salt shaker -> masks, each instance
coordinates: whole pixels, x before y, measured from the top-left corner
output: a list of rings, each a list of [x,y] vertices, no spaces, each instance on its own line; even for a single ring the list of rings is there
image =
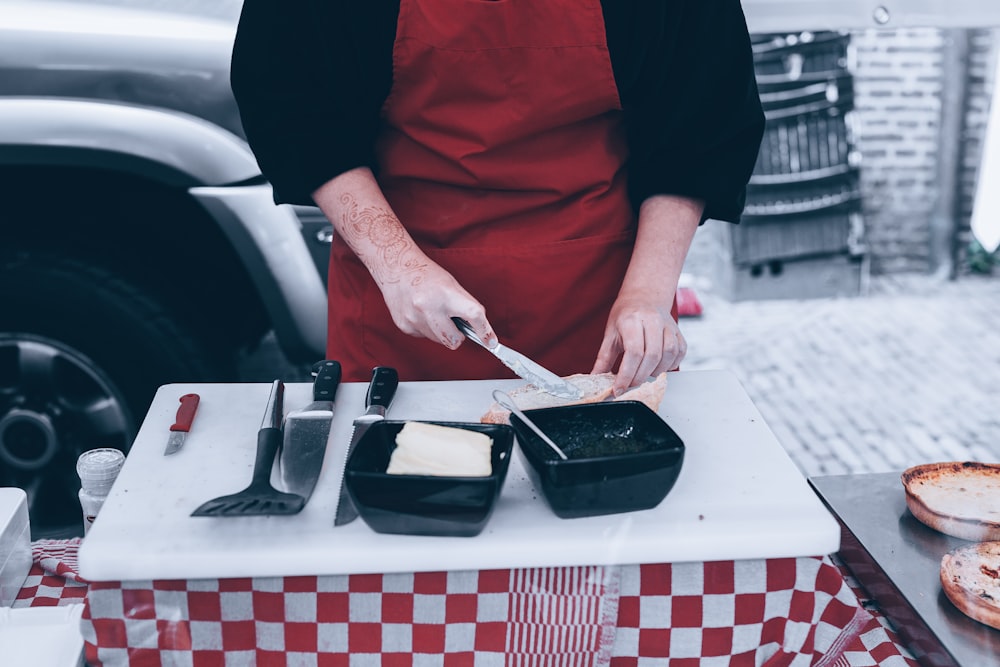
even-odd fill
[[[88,532],[109,493],[112,486],[123,464],[125,457],[123,452],[114,448],[99,448],[83,452],[78,459],[77,468],[81,483],[81,488],[79,495],[84,521],[84,535]]]

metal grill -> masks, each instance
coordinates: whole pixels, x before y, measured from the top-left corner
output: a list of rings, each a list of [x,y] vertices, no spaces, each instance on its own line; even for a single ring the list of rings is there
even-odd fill
[[[735,270],[745,280],[759,279],[764,264],[771,269],[763,275],[781,274],[773,269],[782,263],[808,260],[811,264],[826,258],[837,258],[835,264],[856,272],[859,261],[843,262],[844,257],[855,260],[864,253],[864,226],[861,214],[860,159],[853,142],[850,119],[854,104],[853,78],[847,70],[849,34],[836,32],[788,35],[756,35],[753,39],[754,61],[761,98],[767,122],[759,156],[747,190],[747,204],[741,224],[729,226],[727,244]]]

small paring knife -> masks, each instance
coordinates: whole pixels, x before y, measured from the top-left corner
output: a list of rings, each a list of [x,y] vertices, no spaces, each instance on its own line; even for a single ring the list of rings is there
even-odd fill
[[[478,336],[467,321],[458,317],[451,317],[453,321],[462,333],[472,341],[486,349],[493,354],[506,366],[520,377],[530,382],[540,389],[561,398],[576,400],[583,398],[583,391],[524,355],[497,342],[494,347],[490,348]]]
[[[200,396],[195,393],[190,393],[179,397],[180,405],[177,411],[174,424],[170,426],[170,433],[164,455],[172,455],[181,449],[190,430],[200,402]]]

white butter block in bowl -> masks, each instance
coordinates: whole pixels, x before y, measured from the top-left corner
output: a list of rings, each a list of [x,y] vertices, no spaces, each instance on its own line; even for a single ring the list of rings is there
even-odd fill
[[[10,606],[16,598],[29,572],[32,561],[30,539],[29,517],[25,492],[19,488],[3,487],[0,491],[0,606]]]

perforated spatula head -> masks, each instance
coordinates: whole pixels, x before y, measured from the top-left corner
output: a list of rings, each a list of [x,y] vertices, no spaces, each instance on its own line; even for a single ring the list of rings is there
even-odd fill
[[[275,379],[265,412],[264,420],[258,434],[256,457],[251,482],[243,491],[215,498],[206,502],[192,512],[192,516],[222,517],[297,514],[305,506],[305,499],[300,495],[285,493],[274,488],[270,483],[271,472],[277,452],[282,442],[281,422],[283,414],[284,383]]]

